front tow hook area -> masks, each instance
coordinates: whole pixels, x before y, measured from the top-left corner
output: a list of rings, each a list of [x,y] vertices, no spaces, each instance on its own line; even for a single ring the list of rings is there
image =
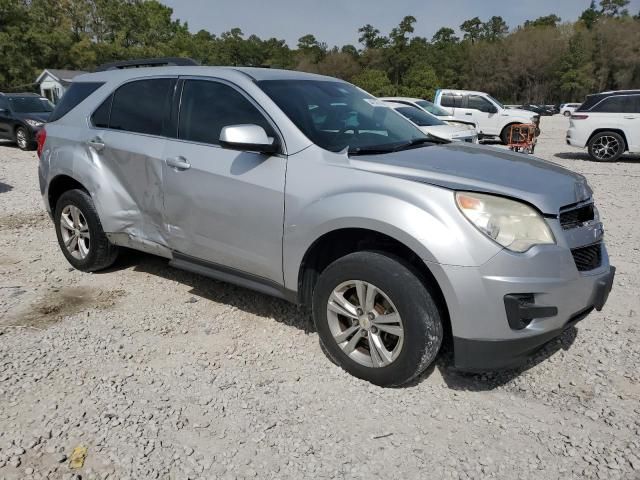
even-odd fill
[[[616,267],[610,265],[610,270],[608,275],[597,282],[594,294],[594,298],[593,303],[594,307],[597,311],[601,311],[606,303],[613,286],[613,282],[615,275]]]
[[[510,326],[513,330],[521,330],[527,327],[532,320],[538,318],[543,318],[552,317],[558,314],[558,308],[554,306],[535,305],[534,294],[506,294],[504,298],[505,309],[508,322]]]

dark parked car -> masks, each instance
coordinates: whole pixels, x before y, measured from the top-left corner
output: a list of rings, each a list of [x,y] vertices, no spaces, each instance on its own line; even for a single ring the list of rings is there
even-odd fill
[[[25,150],[30,150],[35,149],[36,143],[36,135],[48,119],[50,114],[53,110],[53,106],[49,100],[34,93],[9,93],[11,94],[0,93],[0,138],[8,139],[15,141],[20,149]]]
[[[519,107],[518,108],[534,112],[542,116],[550,116],[555,113],[553,109],[543,105],[526,104]]]

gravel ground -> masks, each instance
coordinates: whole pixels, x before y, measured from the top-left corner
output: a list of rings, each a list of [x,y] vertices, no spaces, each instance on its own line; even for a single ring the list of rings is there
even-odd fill
[[[0,479],[287,478],[564,478],[640,479],[640,348],[639,344],[640,228],[635,211],[640,192],[640,157],[626,156],[613,165],[590,162],[584,152],[565,145],[566,118],[544,118],[537,154],[588,176],[607,230],[609,251],[619,273],[605,311],[591,315],[518,371],[479,375],[457,374],[443,358],[410,387],[384,390],[349,376],[325,359],[306,311],[266,296],[170,268],[164,260],[130,251],[108,273],[86,274],[72,270],[58,249],[53,228],[43,209],[37,183],[37,157],[5,143],[0,145]],[[88,447],[83,468],[72,470],[68,459],[76,446]]]

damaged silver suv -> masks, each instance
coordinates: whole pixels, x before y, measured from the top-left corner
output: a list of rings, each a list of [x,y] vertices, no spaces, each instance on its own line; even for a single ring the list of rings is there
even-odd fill
[[[297,72],[267,69],[182,66],[133,68],[111,65],[108,69],[77,77],[38,140],[40,185],[45,205],[52,216],[62,254],[80,271],[95,271],[111,266],[122,246],[166,257],[170,265],[310,306],[322,346],[331,359],[351,374],[385,387],[412,381],[435,359],[445,338],[450,340],[456,367],[475,371],[516,366],[548,341],[605,304],[614,276],[603,240],[604,231],[585,178],[549,162],[503,150],[471,144],[450,143],[428,136],[384,103],[348,83],[336,79]]]

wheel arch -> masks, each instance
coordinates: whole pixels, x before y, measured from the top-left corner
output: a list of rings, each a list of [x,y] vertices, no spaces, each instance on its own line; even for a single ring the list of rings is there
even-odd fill
[[[82,190],[90,195],[89,190],[80,182],[71,176],[64,174],[59,174],[50,181],[47,193],[47,199],[51,213],[55,212],[57,202],[62,195],[69,190],[78,189]]]
[[[299,268],[298,279],[298,302],[303,305],[310,306],[314,288],[320,275],[324,269],[334,261],[351,253],[368,250],[381,252],[398,259],[409,266],[430,291],[436,300],[444,324],[446,336],[450,338],[451,328],[448,306],[442,289],[431,270],[421,257],[403,242],[387,234],[371,229],[355,227],[348,227],[330,231],[324,234],[314,241],[305,253]]]
[[[619,134],[623,139],[625,143],[625,151],[629,150],[628,140],[623,130],[616,128],[598,128],[593,131],[589,137],[587,141],[587,147],[595,136],[601,133],[609,132],[613,132]]]

